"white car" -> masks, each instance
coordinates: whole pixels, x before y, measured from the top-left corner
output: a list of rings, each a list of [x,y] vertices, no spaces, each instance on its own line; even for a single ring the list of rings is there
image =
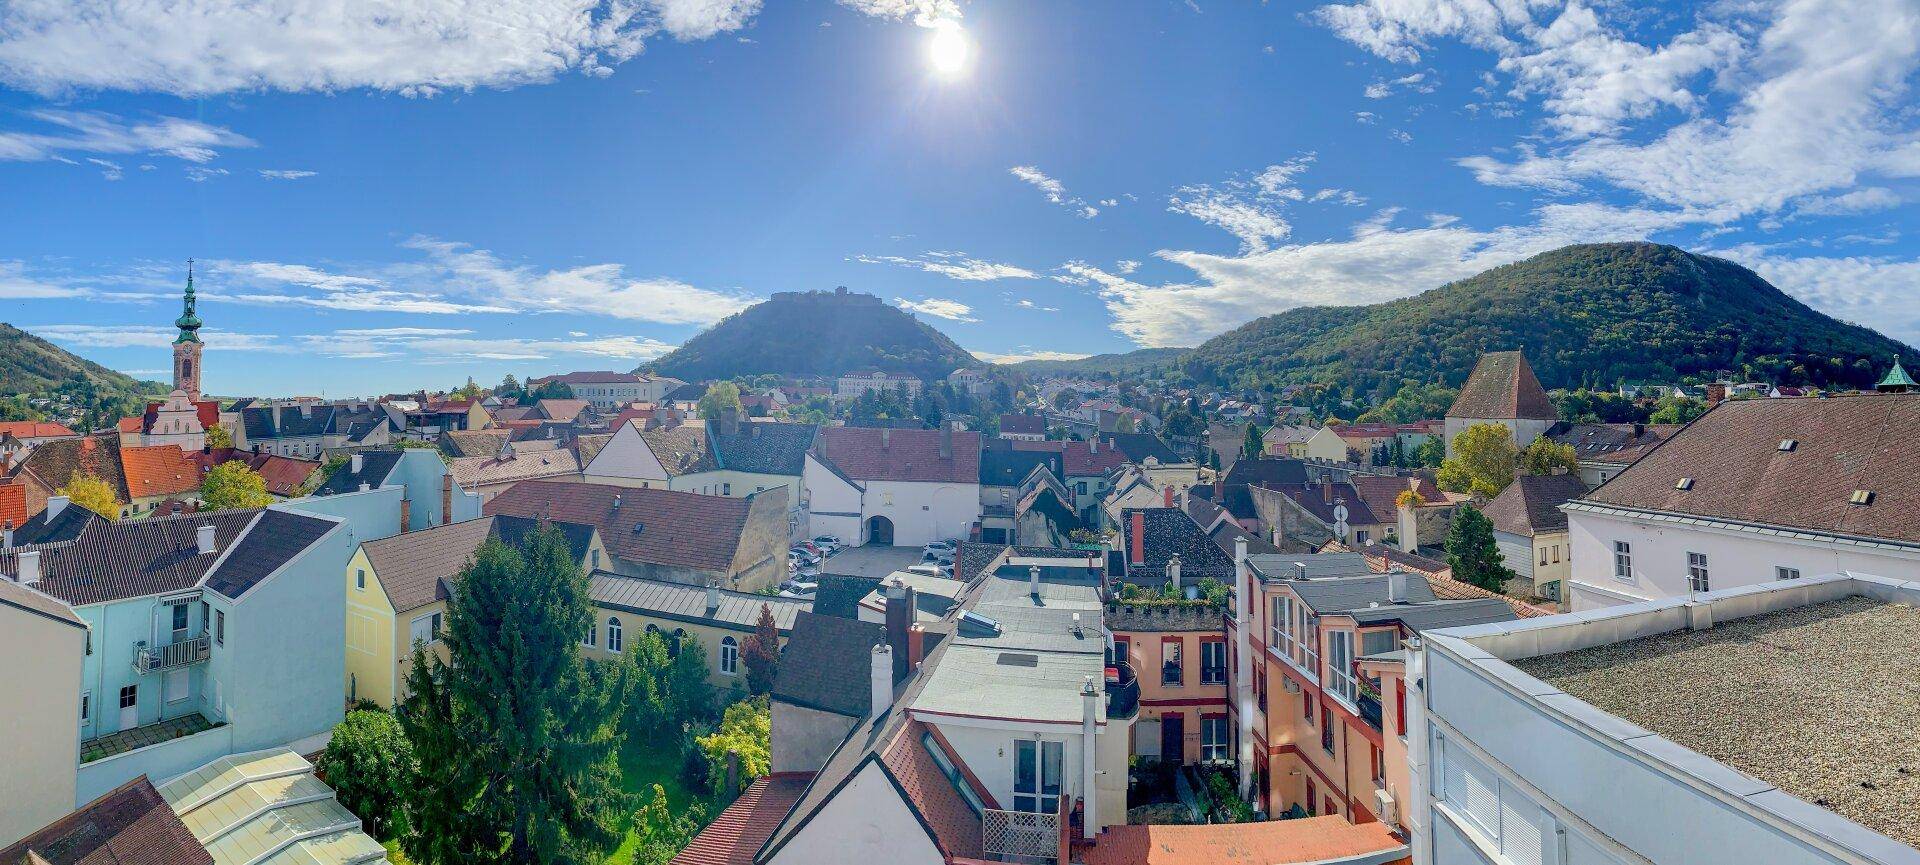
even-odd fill
[[[929,576],[945,576],[949,573],[947,567],[935,562],[928,561],[909,566],[905,569],[906,573]]]
[[[836,553],[845,546],[836,536],[824,535],[812,538],[812,543],[823,552],[829,555]]]

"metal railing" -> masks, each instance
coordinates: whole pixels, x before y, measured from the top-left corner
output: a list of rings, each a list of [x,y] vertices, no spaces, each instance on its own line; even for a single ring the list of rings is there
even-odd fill
[[[1035,860],[1053,862],[1059,857],[1061,840],[1061,816],[1056,813],[1040,813],[987,809],[982,812],[982,849],[988,856],[1006,861]]]
[[[1377,731],[1383,731],[1382,706],[1378,698],[1363,691],[1359,695],[1356,703],[1361,719]]]
[[[1116,673],[1114,678],[1106,682],[1105,689],[1107,704],[1107,715],[1109,720],[1129,718],[1137,714],[1140,700],[1140,689],[1136,674],[1130,664],[1122,662],[1110,666]]]
[[[151,648],[143,641],[135,645],[134,667],[137,674],[144,674],[173,669],[203,662],[209,658],[211,641],[209,635],[203,632],[197,636]]]

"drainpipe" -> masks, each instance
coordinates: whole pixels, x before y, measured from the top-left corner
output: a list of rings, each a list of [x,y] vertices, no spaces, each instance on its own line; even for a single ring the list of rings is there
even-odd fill
[[[1096,794],[1097,773],[1097,718],[1102,695],[1093,677],[1088,676],[1081,691],[1083,702],[1082,741],[1083,745],[1082,768],[1083,837],[1090,839],[1096,837],[1101,831],[1102,827],[1099,819]]]
[[[1234,593],[1236,633],[1234,687],[1235,720],[1238,728],[1237,745],[1238,781],[1243,798],[1253,802],[1254,723],[1253,664],[1251,607],[1257,596],[1248,557],[1248,545],[1246,537],[1237,537],[1234,546],[1236,584]]]
[[[1421,637],[1417,634],[1409,638],[1405,644],[1406,664],[1404,685],[1406,690],[1408,784],[1404,793],[1406,801],[1401,810],[1401,821],[1411,845],[1414,865],[1430,865],[1433,861],[1432,839],[1427,825],[1430,806],[1429,783],[1430,763],[1427,744],[1429,736],[1425,714],[1425,677],[1427,665],[1427,650]]]

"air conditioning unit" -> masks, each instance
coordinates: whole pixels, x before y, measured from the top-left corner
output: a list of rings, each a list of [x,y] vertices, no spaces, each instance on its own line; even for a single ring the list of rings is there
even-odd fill
[[[1296,694],[1300,693],[1301,687],[1296,681],[1290,678],[1283,678],[1284,687],[1287,694]]]
[[[1382,821],[1390,826],[1397,828],[1399,824],[1395,799],[1386,789],[1375,789],[1374,796],[1376,810]]]

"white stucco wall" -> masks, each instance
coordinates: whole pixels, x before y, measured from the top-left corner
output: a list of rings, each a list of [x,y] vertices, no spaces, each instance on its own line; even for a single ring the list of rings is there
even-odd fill
[[[69,812],[76,803],[77,728],[85,635],[83,628],[10,605],[0,603],[0,656],[8,660],[0,669],[0,694],[5,694],[6,709],[0,712],[0,847],[5,847]]]
[[[992,795],[1001,809],[1012,809],[1014,758],[1014,741],[1022,739],[1063,742],[1063,792],[1077,798],[1081,796],[1081,739],[1079,726],[1054,725],[1055,729],[1043,729],[1035,724],[1016,730],[1011,725],[977,726],[953,723],[951,719],[922,719],[932,721],[956,753]],[[995,722],[981,721],[982,725],[991,725]]]
[[[862,508],[863,519],[883,515],[894,523],[894,546],[918,546],[944,538],[966,538],[971,525],[980,516],[979,485],[884,481],[867,482]]]
[[[772,772],[818,772],[845,738],[856,718],[775,700],[770,706]]]
[[[851,862],[873,865],[941,865],[945,860],[876,761],[867,765],[771,858],[769,865],[844,865]]]
[[[1688,594],[1687,552],[1707,554],[1711,589],[1718,590],[1775,581],[1777,566],[1799,568],[1802,578],[1844,571],[1855,571],[1906,580],[1920,579],[1920,551],[1904,551],[1790,538],[1753,532],[1569,510],[1569,531],[1572,550],[1570,601],[1574,611]],[[1626,541],[1632,550],[1632,575],[1629,581],[1614,578],[1614,541]]]

